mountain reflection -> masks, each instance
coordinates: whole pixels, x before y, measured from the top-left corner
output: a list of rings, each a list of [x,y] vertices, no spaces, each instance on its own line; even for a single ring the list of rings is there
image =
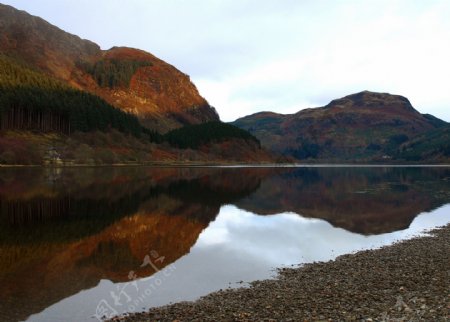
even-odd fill
[[[157,254],[164,259],[153,264],[160,269],[188,253],[201,232],[218,213],[223,203],[231,203],[249,194],[258,187],[259,181],[247,181],[229,188],[229,170],[160,168],[156,169],[112,169],[80,169],[10,170],[0,173],[0,313],[1,320],[22,320],[31,314],[42,310],[52,304],[81,290],[93,287],[103,278],[118,282],[128,281],[132,270],[139,278],[153,274],[156,268],[152,266],[140,267],[146,255]],[[21,307],[16,312],[17,302]]]
[[[420,167],[406,168],[395,167],[377,168],[332,168],[299,168],[265,177],[259,189],[254,193],[236,203],[238,207],[257,214],[265,215],[286,212],[293,212],[309,218],[323,219],[335,226],[357,233],[366,235],[387,233],[407,228],[415,217],[422,212],[429,211],[449,202],[450,198],[450,168],[425,168]]]
[[[188,253],[200,234],[216,217],[222,205],[231,204],[256,214],[265,215],[293,212],[305,217],[324,219],[336,226],[362,234],[379,234],[406,228],[419,213],[433,209],[450,201],[450,171],[446,168],[168,168],[94,168],[72,169],[0,169],[0,313],[0,320],[5,321],[22,320],[69,296],[97,285],[102,278],[117,282],[130,281],[130,272],[139,277],[149,276]],[[151,255],[162,260],[141,268],[145,257]]]

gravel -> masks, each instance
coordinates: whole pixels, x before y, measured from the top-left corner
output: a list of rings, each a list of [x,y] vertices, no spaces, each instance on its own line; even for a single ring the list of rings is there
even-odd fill
[[[339,257],[333,261],[308,264],[297,268],[283,268],[276,279],[253,282],[249,288],[229,289],[213,293],[193,302],[182,302],[152,309],[148,311],[114,318],[110,321],[450,321],[450,225],[429,232],[429,236],[419,237],[379,249],[360,252]]]

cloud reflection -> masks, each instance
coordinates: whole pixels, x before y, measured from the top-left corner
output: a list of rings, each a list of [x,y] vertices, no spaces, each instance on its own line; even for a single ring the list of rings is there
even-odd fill
[[[450,223],[450,203],[430,212],[418,215],[408,229],[384,234],[365,236],[334,227],[324,220],[304,218],[294,213],[284,213],[268,216],[259,216],[232,206],[223,206],[218,216],[201,234],[189,253],[174,263],[176,268],[168,278],[160,272],[150,277],[141,279],[138,283],[140,289],[146,289],[156,278],[163,281],[160,287],[136,309],[139,311],[177,301],[192,300],[213,291],[230,287],[242,286],[241,281],[248,282],[274,276],[276,267],[308,263],[316,261],[326,261],[341,255],[364,249],[376,248],[401,240],[424,234],[426,230]],[[81,292],[58,303],[37,314],[30,317],[28,321],[58,321],[63,316],[77,317],[77,321],[92,321],[88,313],[95,312],[95,305],[108,294],[125,284],[102,280],[95,288]]]

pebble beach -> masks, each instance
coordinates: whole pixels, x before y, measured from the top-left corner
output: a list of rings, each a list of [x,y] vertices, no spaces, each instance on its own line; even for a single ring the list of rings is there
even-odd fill
[[[450,225],[429,231],[426,236],[418,237],[378,249],[341,256],[332,261],[308,264],[298,267],[280,269],[276,279],[252,282],[249,287],[221,290],[201,298],[193,302],[182,302],[152,309],[147,312],[137,313],[113,318],[109,321],[282,321],[450,321]]]

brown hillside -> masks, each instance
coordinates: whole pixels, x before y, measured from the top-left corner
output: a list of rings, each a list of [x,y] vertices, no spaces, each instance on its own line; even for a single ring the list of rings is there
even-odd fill
[[[0,52],[20,60],[37,69],[66,82],[75,87],[98,95],[117,107],[136,114],[145,126],[164,132],[188,124],[195,124],[220,119],[216,112],[199,93],[187,75],[145,51],[130,48],[116,47],[103,51],[97,44],[66,32],[39,18],[0,3]],[[99,74],[104,77],[126,79],[120,84],[107,86],[99,81]]]
[[[335,100],[323,107],[305,109],[294,114],[284,115],[266,112],[255,114],[238,119],[232,124],[248,131],[257,137],[265,148],[301,159],[318,159],[334,161],[357,160],[366,161],[390,157],[391,152],[398,148],[401,143],[418,135],[425,133],[445,124],[443,121],[419,113],[404,96],[364,91]]]

